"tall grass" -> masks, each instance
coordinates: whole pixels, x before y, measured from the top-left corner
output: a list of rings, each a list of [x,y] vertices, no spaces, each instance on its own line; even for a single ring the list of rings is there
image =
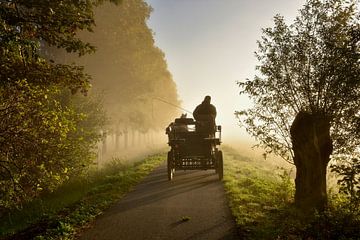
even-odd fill
[[[225,173],[224,178],[224,186],[229,198],[230,207],[238,225],[240,234],[243,238],[256,239],[275,239],[277,234],[277,229],[273,220],[274,213],[279,211],[289,205],[292,201],[294,190],[294,184],[290,176],[290,169],[278,168],[262,159],[257,159],[249,158],[238,153],[235,149],[227,146],[223,147],[225,155],[224,168]]]
[[[310,215],[303,213],[293,205],[294,187],[294,181],[290,176],[294,170],[290,168],[277,168],[263,159],[259,159],[249,158],[241,155],[236,150],[229,147],[224,147],[225,158],[224,165],[224,185],[229,198],[230,207],[235,218],[242,239],[356,239],[360,239],[360,216],[359,212],[350,211],[346,204],[345,198],[341,195],[336,193],[329,193],[329,205],[327,211]]]
[[[27,239],[72,239],[77,230],[100,214],[115,201],[119,199],[144,177],[165,159],[165,155],[155,155],[148,157],[142,161],[130,164],[126,164],[116,159],[100,170],[91,170],[84,175],[74,178],[52,193],[43,196],[27,204],[21,209],[11,211],[0,218],[0,238],[21,238],[27,236]]]

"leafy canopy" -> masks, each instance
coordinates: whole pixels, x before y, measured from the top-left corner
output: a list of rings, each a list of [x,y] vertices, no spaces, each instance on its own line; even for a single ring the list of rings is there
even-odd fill
[[[68,90],[86,92],[89,86],[89,76],[83,72],[83,68],[75,65],[56,64],[52,61],[47,61],[43,56],[43,50],[45,45],[64,49],[68,52],[76,53],[82,55],[93,52],[96,48],[77,37],[76,32],[82,30],[91,31],[94,24],[93,10],[96,6],[105,1],[85,0],[2,0],[0,4],[0,143],[0,215],[3,209],[19,206],[23,202],[37,196],[42,192],[50,191],[58,186],[70,176],[81,172],[89,163],[93,156],[93,149],[99,138],[99,132],[104,120],[100,102],[75,98]]]
[[[258,48],[256,55],[259,62],[257,69],[259,73],[254,79],[238,83],[241,89],[241,94],[247,94],[253,101],[253,106],[249,109],[235,113],[249,133],[256,137],[268,154],[272,152],[292,163],[293,154],[290,137],[290,126],[297,113],[304,111],[314,114],[319,114],[329,119],[332,127],[332,135],[336,154],[354,153],[359,145],[360,91],[360,36],[359,3],[355,1],[331,0],[308,0],[300,11],[298,16],[292,24],[287,25],[281,15],[274,16],[274,27],[263,29],[262,39],[258,41]]]
[[[46,62],[40,55],[40,48],[45,44],[59,48],[66,49],[67,52],[77,53],[81,55],[94,52],[95,47],[79,39],[76,35],[78,31],[83,30],[92,31],[93,26],[95,25],[93,13],[95,7],[105,0],[90,0],[88,1],[80,0],[4,0],[0,2],[0,61],[0,72],[2,73],[0,77],[0,85],[11,84],[21,79],[26,79],[36,84],[41,84],[60,83],[70,88],[74,91],[81,89],[85,91],[88,86],[89,76],[84,75],[82,67],[63,65]],[[110,0],[113,2],[119,2],[115,0]]]
[[[153,32],[146,24],[152,9],[144,0],[124,0],[121,5],[104,4],[96,8],[95,15],[96,26],[93,33],[81,32],[78,37],[98,47],[95,54],[85,56],[79,59],[75,56],[67,59],[68,62],[76,60],[79,64],[85,66],[85,71],[92,76],[91,83],[94,89],[105,92],[105,107],[111,118],[113,124],[119,129],[130,128],[143,132],[162,129],[178,114],[178,109],[163,103],[161,99],[180,106],[176,86],[168,69],[164,53],[155,44]],[[63,59],[61,52],[56,53],[57,59]]]

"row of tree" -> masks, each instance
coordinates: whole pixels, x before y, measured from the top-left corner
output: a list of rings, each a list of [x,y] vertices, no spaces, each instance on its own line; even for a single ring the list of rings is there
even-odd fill
[[[340,174],[339,184],[342,191],[348,194],[351,205],[357,207],[360,203],[360,45],[360,10],[359,1],[327,0],[307,0],[293,24],[287,25],[281,15],[274,18],[275,27],[263,29],[263,37],[258,43],[258,49],[256,53],[259,63],[258,69],[260,74],[253,79],[239,83],[243,94],[248,94],[254,103],[250,109],[237,112],[237,115],[250,133],[257,138],[268,153],[274,153],[295,164],[297,170],[295,182],[296,186],[295,201],[298,206],[307,211],[313,209],[324,210],[327,203],[327,191],[326,176],[329,160],[333,160],[332,170]]]
[[[152,10],[143,0],[127,0],[116,6],[110,3],[106,3],[95,9],[95,16],[96,26],[92,32],[82,32],[78,34],[82,40],[90,43],[97,48],[96,54],[85,56],[81,58],[67,55],[59,51],[53,52],[55,59],[69,63],[74,61],[85,67],[85,71],[92,76],[91,83],[94,91],[103,92],[105,107],[110,117],[110,122],[113,130],[131,128],[145,132],[151,129],[163,129],[179,110],[164,102],[169,102],[175,105],[180,105],[177,95],[176,86],[168,69],[163,52],[154,45],[153,33],[146,23]]]
[[[103,132],[120,123],[145,131],[163,126],[177,111],[173,109],[161,108],[154,103],[154,99],[159,98],[178,103],[176,87],[167,68],[163,53],[154,44],[152,32],[145,24],[152,9],[141,0],[125,0],[120,3],[116,1],[94,0],[87,1],[61,0],[6,0],[0,2],[0,120],[0,211],[16,206],[41,194],[53,190],[69,178],[83,172],[95,158],[94,150]],[[87,66],[85,70],[80,64]],[[95,88],[90,89],[91,83]],[[97,47],[99,52],[94,53]]]

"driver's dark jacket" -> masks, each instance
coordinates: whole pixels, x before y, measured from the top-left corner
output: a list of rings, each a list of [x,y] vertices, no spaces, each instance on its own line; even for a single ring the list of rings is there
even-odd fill
[[[217,114],[215,106],[209,103],[206,103],[204,102],[197,106],[193,113],[195,120],[202,120],[200,119],[202,115],[206,115],[211,116],[215,121],[216,114]]]

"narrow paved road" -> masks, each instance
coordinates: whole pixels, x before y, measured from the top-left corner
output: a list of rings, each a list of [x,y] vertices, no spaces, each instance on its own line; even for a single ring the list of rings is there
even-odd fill
[[[235,224],[228,207],[222,184],[218,179],[213,170],[203,171],[180,171],[175,173],[174,181],[169,182],[167,179],[166,166],[162,165],[154,171],[141,183],[131,192],[96,220],[94,227],[83,233],[80,239],[87,240],[112,240],[119,239],[123,240],[164,239],[178,240],[195,239],[237,239],[235,228]]]

